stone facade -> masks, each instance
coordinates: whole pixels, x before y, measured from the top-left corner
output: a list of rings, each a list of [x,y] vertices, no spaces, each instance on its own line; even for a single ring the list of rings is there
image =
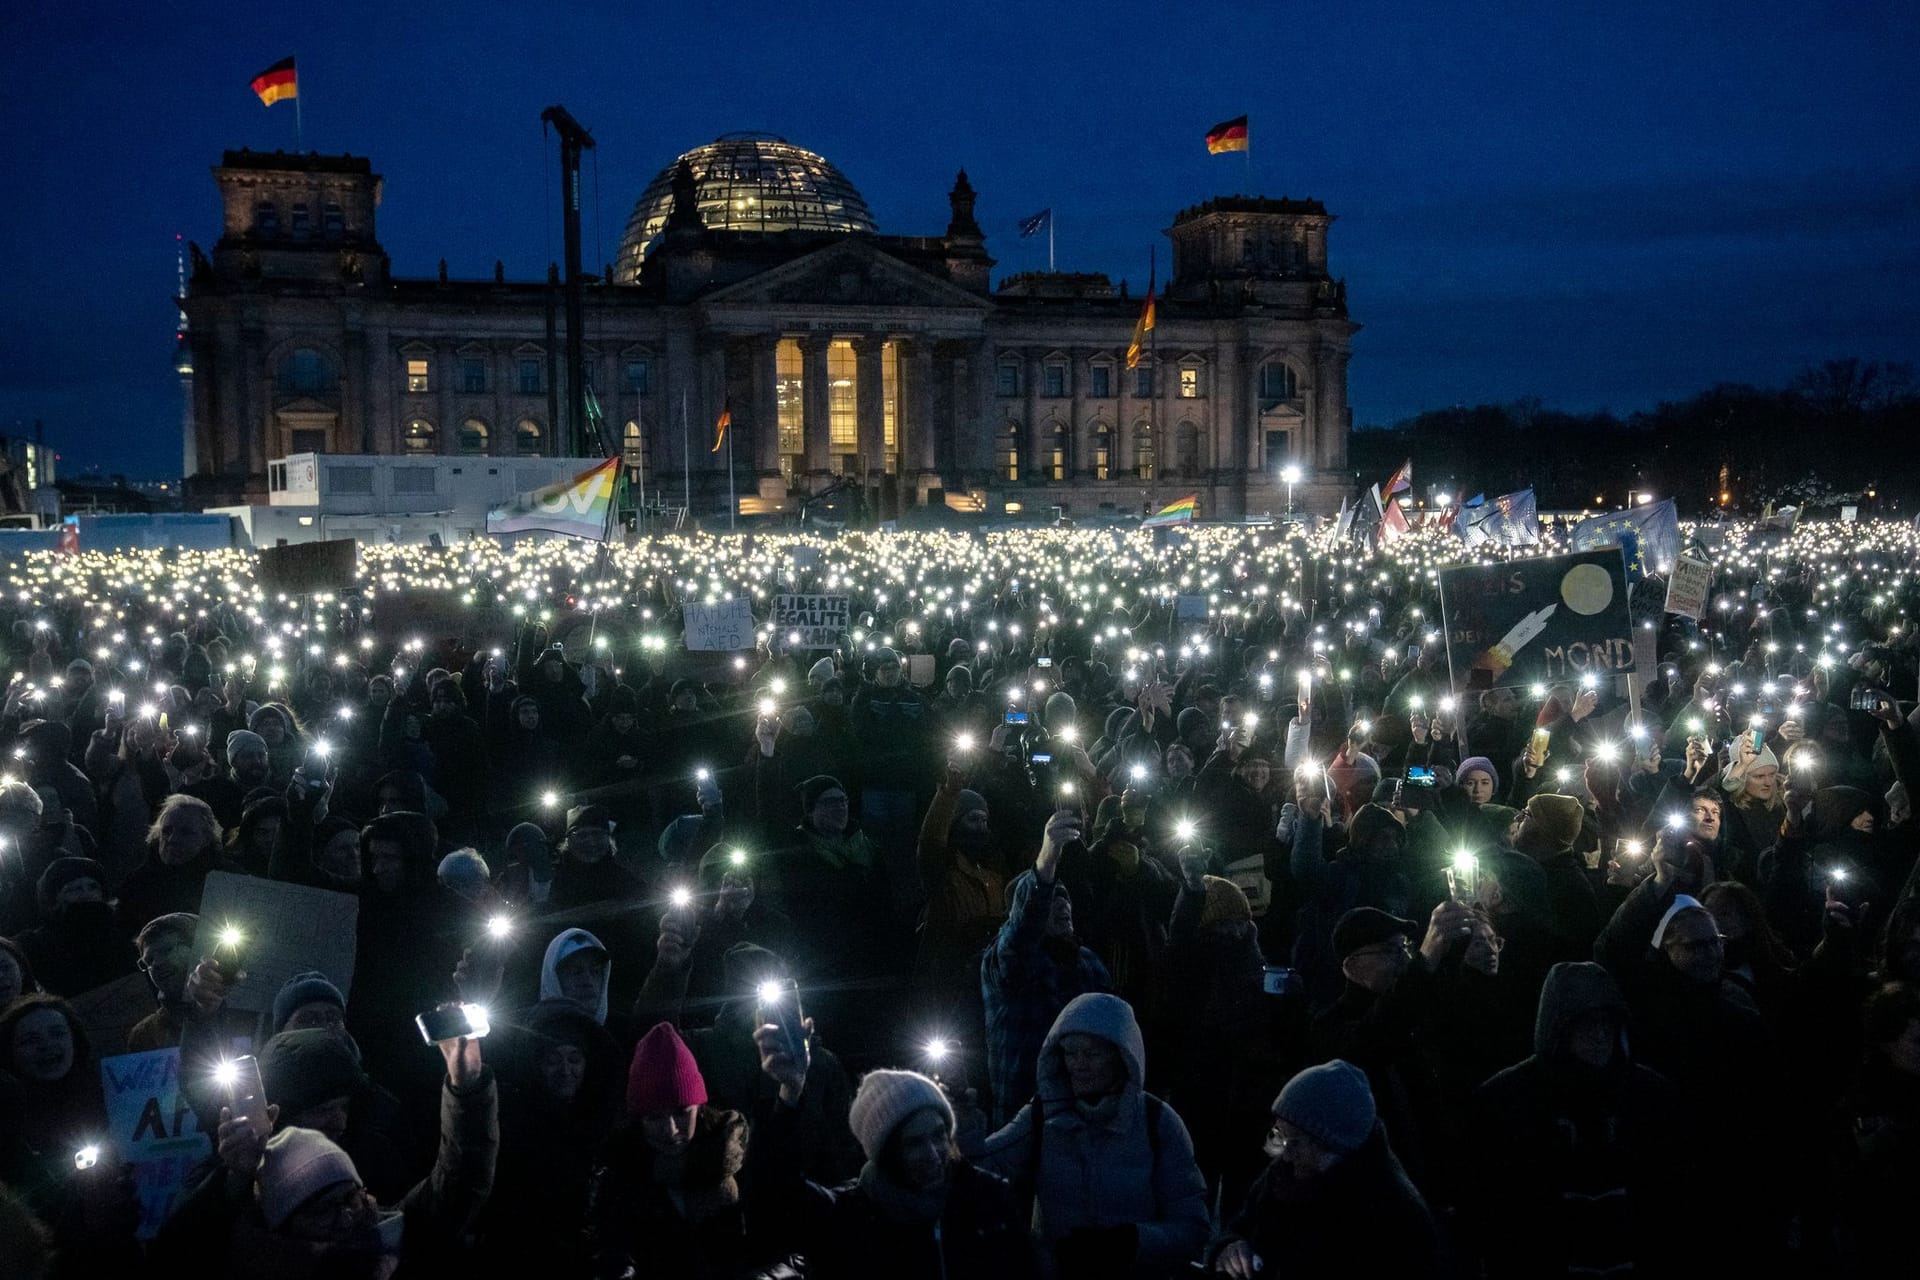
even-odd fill
[[[1197,492],[1203,518],[1281,511],[1287,500],[1280,467],[1298,465],[1297,505],[1330,510],[1346,487],[1347,367],[1355,326],[1327,262],[1328,214],[1317,201],[1222,197],[1179,212],[1171,225],[1172,268],[1139,369],[1125,359],[1142,300],[1098,275],[1037,273],[1004,278],[996,289],[966,174],[956,180],[944,236],[730,228],[697,211],[686,158],[672,170],[673,211],[650,244],[623,248],[621,263],[639,263],[628,283],[596,278],[585,284],[586,360],[607,448],[622,450],[648,492],[689,493],[695,513],[725,509],[728,451],[709,449],[722,407],[732,414],[734,480],[745,511],[787,510],[841,476],[865,486],[883,514],[934,496],[1004,510],[1131,513]],[[214,173],[225,203],[224,232],[209,256],[195,247],[184,306],[191,352],[191,495],[208,504],[262,499],[267,460],[292,453],[592,453],[593,446],[556,429],[564,311],[557,281],[453,280],[394,277],[374,231],[382,181],[363,157],[229,152]]]

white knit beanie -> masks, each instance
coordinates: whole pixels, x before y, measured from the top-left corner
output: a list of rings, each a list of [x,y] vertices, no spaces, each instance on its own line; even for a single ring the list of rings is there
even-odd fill
[[[876,1068],[864,1077],[851,1105],[848,1123],[868,1160],[877,1160],[891,1133],[914,1112],[929,1108],[938,1110],[951,1132],[955,1126],[954,1113],[944,1093],[932,1079],[917,1072]]]
[[[305,1203],[322,1192],[343,1182],[356,1183],[360,1180],[351,1158],[323,1133],[291,1125],[267,1139],[257,1177],[259,1205],[269,1228],[276,1230]]]

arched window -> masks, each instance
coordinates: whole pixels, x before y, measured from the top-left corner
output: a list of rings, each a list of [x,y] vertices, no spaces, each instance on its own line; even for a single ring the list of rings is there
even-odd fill
[[[479,418],[468,418],[461,425],[459,436],[460,452],[464,454],[483,454],[487,453],[489,432],[487,425]]]
[[[1265,411],[1277,406],[1281,402],[1297,399],[1299,395],[1297,377],[1292,367],[1282,361],[1275,360],[1264,363],[1260,368],[1260,393],[1261,409]]]
[[[1020,424],[1009,419],[1002,433],[1000,459],[1002,470],[1009,482],[1017,483],[1020,479]]]
[[[1113,450],[1113,434],[1111,428],[1103,423],[1096,423],[1092,431],[1093,473],[1095,479],[1103,481],[1112,479]]]
[[[530,417],[524,417],[516,424],[515,439],[516,452],[523,454],[537,454],[541,453],[542,433],[539,423]]]
[[[623,465],[645,475],[646,457],[646,444],[643,430],[639,422],[631,420],[625,424],[623,434],[622,455]]]
[[[431,423],[423,419],[415,418],[407,423],[404,435],[404,451],[409,454],[432,454],[436,452],[436,431]]]
[[[1155,472],[1155,454],[1152,427],[1143,421],[1136,424],[1134,431],[1134,445],[1135,471],[1138,479],[1145,481],[1153,480]]]
[[[1051,445],[1048,461],[1048,472],[1050,479],[1056,482],[1062,482],[1068,479],[1068,472],[1071,440],[1068,425],[1056,420],[1053,424],[1051,435]]]
[[[1182,478],[1193,479],[1200,477],[1202,468],[1202,441],[1199,427],[1189,422],[1182,422],[1176,432],[1177,467]]]
[[[330,394],[336,390],[337,382],[332,363],[322,352],[311,348],[300,347],[289,351],[280,361],[277,380],[279,392],[284,396],[314,396]]]

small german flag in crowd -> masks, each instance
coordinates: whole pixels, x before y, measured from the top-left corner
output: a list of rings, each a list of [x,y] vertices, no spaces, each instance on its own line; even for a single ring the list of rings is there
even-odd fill
[[[1246,152],[1249,148],[1248,115],[1242,115],[1233,119],[1220,123],[1207,132],[1205,141],[1209,154],[1239,151]]]
[[[294,57],[290,56],[273,64],[252,79],[251,88],[260,98],[264,105],[271,106],[279,101],[298,98],[297,77]]]

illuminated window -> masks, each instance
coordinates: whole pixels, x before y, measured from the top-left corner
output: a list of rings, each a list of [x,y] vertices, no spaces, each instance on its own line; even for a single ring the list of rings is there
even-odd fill
[[[425,393],[430,391],[430,362],[424,358],[409,358],[406,362],[407,390],[411,393]]]
[[[839,455],[856,453],[858,448],[856,358],[851,341],[837,340],[829,343],[828,360],[829,395],[828,400],[829,438],[832,454]]]
[[[517,372],[518,392],[523,395],[537,395],[543,392],[543,378],[542,361],[537,358],[522,358],[517,363]]]
[[[459,434],[459,443],[461,454],[483,454],[487,452],[488,436],[488,428],[484,422],[476,418],[468,418],[462,424]]]
[[[1049,398],[1064,398],[1066,394],[1066,369],[1063,364],[1050,363],[1043,367],[1043,394]]]
[[[645,434],[639,422],[630,420],[624,426],[622,456],[624,465],[642,475],[646,474],[647,453]]]
[[[1090,397],[1103,399],[1112,397],[1112,368],[1104,363],[1089,367],[1089,386],[1088,393]]]
[[[779,453],[784,456],[796,457],[804,453],[803,417],[804,413],[803,356],[799,341],[785,337],[776,344],[776,418]]]
[[[465,357],[460,360],[460,375],[461,391],[465,394],[484,394],[486,390],[486,369],[485,362],[482,358]]]
[[[1199,369],[1192,367],[1181,367],[1179,371],[1179,397],[1189,399],[1197,398],[1199,394]]]
[[[1013,397],[1020,395],[1020,376],[1018,364],[1012,361],[1005,361],[998,365],[996,371],[996,394],[1003,397]]]
[[[1100,424],[1095,427],[1092,438],[1093,444],[1093,470],[1095,479],[1104,481],[1112,479],[1112,432],[1106,425]]]
[[[404,434],[404,447],[406,452],[412,454],[433,454],[436,450],[436,432],[432,424],[426,420],[416,418],[408,422]]]
[[[1260,397],[1263,408],[1269,408],[1281,402],[1298,398],[1297,378],[1292,368],[1283,362],[1272,361],[1260,366]]]
[[[1142,480],[1150,481],[1154,478],[1155,456],[1152,428],[1145,422],[1137,423],[1134,432],[1135,468],[1137,477]]]
[[[1018,482],[1020,478],[1020,450],[1019,446],[1020,424],[1009,420],[1002,436],[1000,459],[1003,472],[1009,482]]]
[[[1052,433],[1052,442],[1048,462],[1050,478],[1056,482],[1064,482],[1068,477],[1068,468],[1069,440],[1068,427],[1063,423],[1055,423]]]
[[[516,451],[522,454],[537,454],[541,453],[542,432],[539,424],[533,418],[523,418],[517,423],[515,431],[515,443]]]
[[[887,340],[882,347],[882,401],[884,448],[887,474],[895,474],[899,468],[899,422],[900,418],[899,357],[898,344]]]

